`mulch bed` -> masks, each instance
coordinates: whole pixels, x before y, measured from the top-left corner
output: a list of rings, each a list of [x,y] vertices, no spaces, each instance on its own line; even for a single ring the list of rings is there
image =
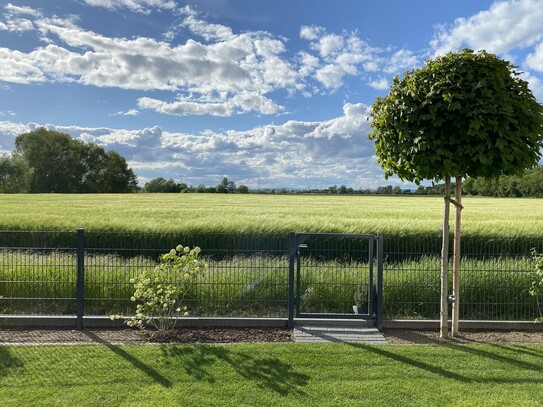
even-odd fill
[[[172,342],[177,343],[231,343],[242,342],[246,343],[259,342],[290,342],[294,340],[291,330],[279,328],[268,329],[256,328],[178,328],[170,335],[164,336],[152,331],[148,334],[134,329],[90,329],[80,330],[58,329],[0,329],[0,344],[25,344],[84,343],[147,343],[151,342],[162,343]]]
[[[458,337],[446,339],[440,339],[438,330],[420,330],[398,329],[384,329],[381,331],[390,344],[432,344],[455,343],[461,344],[478,343],[510,344],[519,343],[543,343],[543,332],[531,331],[501,331],[475,330],[461,331]]]

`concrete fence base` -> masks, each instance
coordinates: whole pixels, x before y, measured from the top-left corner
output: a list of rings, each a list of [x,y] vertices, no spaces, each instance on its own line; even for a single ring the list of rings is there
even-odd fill
[[[288,326],[288,318],[246,318],[224,317],[188,317],[180,319],[178,326],[195,328],[206,327],[255,328],[282,328]],[[23,329],[39,328],[58,329],[75,329],[77,322],[76,316],[32,316],[2,315],[0,319],[0,328]],[[460,320],[460,330],[494,330],[543,331],[543,324],[531,321],[510,321]],[[439,330],[439,320],[410,320],[390,319],[382,321],[382,328],[398,329]],[[83,327],[88,329],[113,328],[127,328],[123,320],[112,320],[108,317],[102,316],[85,316],[83,320]],[[313,323],[321,321],[325,325],[329,319],[312,319]],[[366,326],[374,326],[374,320],[363,321]],[[295,319],[295,323],[299,321],[303,322],[308,320]]]

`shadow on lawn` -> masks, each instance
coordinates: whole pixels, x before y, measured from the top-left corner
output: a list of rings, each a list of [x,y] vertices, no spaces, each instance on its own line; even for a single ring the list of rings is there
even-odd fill
[[[84,334],[91,338],[94,342],[102,344],[106,346],[110,350],[119,356],[131,363],[133,366],[149,376],[150,378],[154,380],[161,385],[165,387],[172,387],[172,382],[157,371],[151,367],[141,361],[129,353],[122,349],[118,346],[114,345],[91,332],[87,331],[84,331]]]
[[[23,366],[23,363],[19,359],[15,357],[10,353],[8,348],[0,345],[0,376],[6,376],[9,371],[9,369],[18,368]]]
[[[521,378],[501,377],[468,377],[460,374],[452,370],[445,369],[414,358],[395,353],[386,349],[387,345],[383,347],[368,344],[352,343],[345,343],[347,345],[394,360],[403,364],[409,365],[443,377],[465,383],[513,383],[517,384],[526,383],[543,383],[543,369],[541,365],[524,361],[514,358],[514,354],[520,355],[528,353],[524,348],[517,349],[513,346],[490,345],[493,349],[487,350],[469,345],[449,344],[443,344],[439,345],[457,352],[463,352],[480,357],[491,359],[502,364],[505,369],[510,368],[522,369],[525,374]],[[510,352],[508,356],[505,355],[506,352]]]
[[[308,383],[310,376],[294,371],[292,366],[276,358],[264,357],[256,357],[234,348],[230,349],[223,346],[212,345],[184,346],[171,345],[162,347],[162,351],[165,357],[171,357],[180,358],[183,366],[187,374],[193,376],[199,380],[205,380],[212,384],[217,381],[212,371],[213,365],[219,362],[225,362],[244,378],[255,383],[258,387],[268,389],[285,396],[290,393],[305,394],[300,388]]]

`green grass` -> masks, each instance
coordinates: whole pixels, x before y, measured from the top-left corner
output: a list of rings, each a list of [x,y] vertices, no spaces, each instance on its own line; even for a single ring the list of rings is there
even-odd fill
[[[292,231],[401,234],[438,234],[442,223],[443,199],[438,197],[378,196],[244,195],[212,194],[104,194],[84,195],[42,194],[26,195],[0,195],[0,229],[23,230],[71,230],[81,227],[94,231],[134,231],[199,233],[232,232],[236,233],[259,232],[270,234],[282,234]],[[543,229],[543,199],[476,198],[468,197],[463,200],[463,230],[466,236],[540,236]]]
[[[543,345],[411,345],[283,344],[191,345],[121,345],[104,345],[0,346],[0,398],[3,407],[45,405],[68,406],[149,406],[257,406],[376,406],[499,406],[539,406],[543,397]]]

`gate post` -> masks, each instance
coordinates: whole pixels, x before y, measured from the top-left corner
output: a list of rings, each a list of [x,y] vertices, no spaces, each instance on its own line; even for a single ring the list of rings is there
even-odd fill
[[[289,232],[289,244],[288,248],[289,262],[288,290],[288,327],[293,329],[294,325],[294,308],[295,304],[294,291],[294,282],[295,280],[294,275],[295,261],[297,249],[296,240],[296,236],[294,232]]]
[[[289,232],[288,237],[288,328],[294,328],[294,264],[296,257],[296,234],[293,232]]]
[[[83,329],[84,301],[84,229],[80,228],[81,229],[77,229],[77,270],[76,293],[76,325],[77,329]]]
[[[377,241],[377,298],[376,321],[376,327],[380,330],[382,327],[383,303],[383,250],[384,246],[383,241],[383,235],[379,233],[376,237]]]

